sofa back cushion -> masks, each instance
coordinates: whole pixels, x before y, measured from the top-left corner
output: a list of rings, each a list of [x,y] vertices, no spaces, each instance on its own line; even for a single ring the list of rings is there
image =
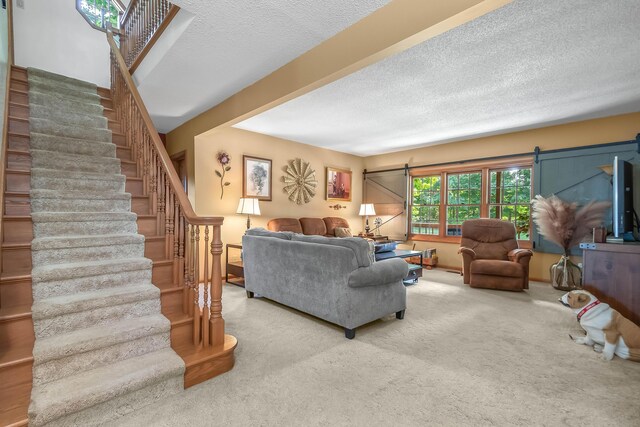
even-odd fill
[[[338,217],[324,217],[323,220],[325,224],[326,228],[326,234],[329,235],[335,236],[335,228],[338,227],[346,228],[350,228],[349,223],[344,218]]]
[[[263,228],[253,228],[246,231],[246,235],[253,236],[267,237],[271,237],[286,240],[290,240],[295,233],[288,231],[284,231],[278,232],[266,230]]]
[[[313,235],[310,236],[294,234],[291,239],[293,241],[299,241],[303,242],[344,247],[352,250],[354,254],[358,267],[366,267],[370,266],[372,262],[369,253],[370,250],[368,241],[364,239],[356,237],[346,238],[341,238],[339,239]]]
[[[277,218],[269,221],[267,226],[270,231],[290,231],[290,232],[302,234],[302,227],[299,220],[295,218]]]
[[[327,232],[326,226],[324,221],[320,218],[300,218],[299,221],[302,228],[303,234],[308,235],[317,235],[324,236]]]

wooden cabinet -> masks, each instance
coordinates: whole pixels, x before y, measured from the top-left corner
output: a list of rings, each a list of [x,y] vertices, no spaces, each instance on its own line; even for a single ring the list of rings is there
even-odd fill
[[[583,288],[592,293],[618,311],[627,318],[640,325],[640,243],[584,243],[579,246],[583,249]]]

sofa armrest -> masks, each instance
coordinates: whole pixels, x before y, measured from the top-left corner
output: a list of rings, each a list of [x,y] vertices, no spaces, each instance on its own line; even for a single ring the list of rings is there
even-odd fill
[[[509,251],[507,255],[510,261],[516,262],[520,264],[523,268],[524,273],[523,284],[523,289],[528,289],[529,287],[528,280],[529,282],[529,266],[530,260],[533,255],[533,251],[526,249],[515,249],[510,251]]]
[[[524,262],[528,263],[533,253],[531,250],[527,249],[516,249],[509,251],[508,254],[507,253],[509,260],[520,263]]]
[[[408,275],[409,268],[407,262],[399,258],[385,260],[376,262],[367,267],[361,267],[351,272],[348,278],[348,285],[353,288],[371,286],[377,286],[400,281]]]
[[[466,285],[470,283],[470,266],[471,262],[475,259],[476,255],[474,250],[470,248],[464,247],[460,247],[458,251],[459,254],[462,254],[463,260],[462,273],[463,271],[463,281]]]

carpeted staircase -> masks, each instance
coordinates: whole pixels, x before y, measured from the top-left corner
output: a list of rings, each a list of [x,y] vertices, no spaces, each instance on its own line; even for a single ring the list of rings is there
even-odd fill
[[[32,163],[31,176],[31,203],[34,237],[32,244],[33,321],[36,339],[34,348],[33,385],[29,415],[29,425],[94,425],[111,421],[118,417],[183,389],[184,362],[170,347],[170,322],[160,313],[160,290],[151,283],[152,262],[144,257],[144,236],[137,234],[136,215],[130,211],[132,198],[125,191],[125,176],[120,174],[120,166],[95,85],[34,69],[28,69]]]

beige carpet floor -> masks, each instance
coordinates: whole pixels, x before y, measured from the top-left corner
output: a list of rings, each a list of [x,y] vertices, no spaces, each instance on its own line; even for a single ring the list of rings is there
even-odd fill
[[[515,293],[472,289],[463,285],[460,276],[441,270],[426,271],[418,284],[408,287],[408,307],[404,321],[392,316],[358,329],[355,340],[346,340],[340,328],[263,299],[247,299],[243,289],[225,284],[223,300],[227,331],[239,339],[236,366],[232,371],[137,412],[124,419],[122,425],[139,426],[344,426],[501,425],[640,426],[640,364],[615,358],[612,362],[605,362],[589,347],[574,344],[567,335],[581,331],[572,312],[556,301],[562,293],[543,283],[532,283],[529,292]]]

